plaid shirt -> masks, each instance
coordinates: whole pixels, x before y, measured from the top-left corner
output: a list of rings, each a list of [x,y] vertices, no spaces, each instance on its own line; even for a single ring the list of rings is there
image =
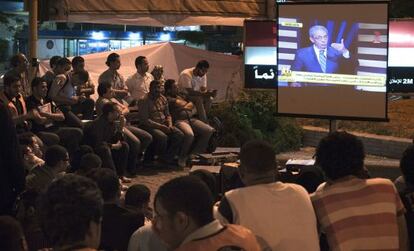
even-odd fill
[[[154,122],[160,124],[167,125],[167,120],[170,116],[167,99],[162,95],[156,99],[154,101],[148,94],[142,101],[139,108],[140,114],[140,119],[141,117],[143,123],[147,126],[154,127]]]

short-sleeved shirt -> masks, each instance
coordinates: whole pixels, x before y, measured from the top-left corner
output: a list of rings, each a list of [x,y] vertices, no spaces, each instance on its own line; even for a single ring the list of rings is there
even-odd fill
[[[141,119],[145,122],[149,119],[153,121],[161,124],[165,124],[166,123],[166,119],[169,115],[170,116],[167,99],[163,96],[162,95],[156,99],[152,99],[148,94],[142,101],[140,105],[140,111],[139,109]]]
[[[99,76],[98,83],[107,82],[111,83],[112,88],[118,90],[124,90],[127,88],[125,84],[123,76],[121,75],[116,71],[114,73],[108,69]]]
[[[76,92],[69,76],[64,74],[60,74],[56,76],[48,93],[48,97],[53,101],[56,96],[61,95],[65,97],[70,98],[76,95]]]
[[[143,77],[140,73],[136,73],[129,77],[126,81],[126,85],[128,88],[133,99],[139,100],[144,98],[147,93],[148,95],[149,91],[149,87],[152,80],[154,80],[153,76],[149,73],[147,71]]]
[[[39,110],[39,107],[48,104],[46,103],[50,103],[51,111],[53,113],[57,112],[58,110],[57,106],[56,105],[53,101],[49,102],[44,102],[44,100],[39,100],[32,95],[26,99],[26,105],[28,110],[36,109]],[[36,133],[40,131],[44,131],[48,128],[47,127],[53,126],[53,123],[52,123],[48,126],[41,124],[38,123],[34,120],[32,120],[32,126],[31,130]]]
[[[334,251],[339,250],[399,250],[399,235],[397,217],[403,215],[405,210],[396,189],[390,180],[380,178],[370,179],[360,179],[353,176],[348,176],[330,183],[322,183],[311,197],[311,198],[322,232],[326,234],[330,249]]]
[[[189,68],[182,71],[180,74],[178,82],[178,87],[179,87],[181,91],[185,92],[185,89],[190,88],[194,90],[195,91],[200,91],[201,86],[202,87],[207,88],[207,74],[206,74],[202,77],[195,76],[192,71],[196,68],[194,66],[193,68]]]

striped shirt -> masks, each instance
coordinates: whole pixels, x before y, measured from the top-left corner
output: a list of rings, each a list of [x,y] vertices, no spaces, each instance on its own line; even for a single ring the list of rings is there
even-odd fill
[[[332,251],[339,250],[399,250],[399,241],[397,217],[403,214],[405,210],[393,184],[390,180],[378,178],[365,180],[357,178],[353,176],[348,176],[337,180],[333,183],[322,183],[311,197],[312,201],[320,226],[322,232],[326,234],[329,245]]]

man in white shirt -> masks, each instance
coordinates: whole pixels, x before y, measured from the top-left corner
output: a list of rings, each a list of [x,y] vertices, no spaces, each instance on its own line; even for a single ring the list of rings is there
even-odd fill
[[[182,71],[178,81],[178,85],[181,91],[187,94],[187,99],[195,104],[200,121],[201,120],[204,122],[208,122],[207,115],[211,107],[212,102],[212,98],[216,96],[217,92],[216,90],[207,90],[207,73],[209,68],[209,64],[206,60],[202,60],[197,63],[196,67],[189,68]]]
[[[263,141],[255,140],[245,143],[242,147],[240,153],[240,163],[239,172],[242,180],[246,187],[232,190],[226,193],[219,205],[218,212],[215,210],[215,217],[219,219],[222,223],[238,224],[251,230],[256,236],[261,246],[262,250],[294,251],[298,250],[319,251],[319,242],[316,217],[308,194],[304,188],[295,184],[283,183],[277,180],[277,174],[275,153],[271,145]]]
[[[135,100],[140,100],[144,98],[147,93],[149,93],[149,86],[152,80],[154,80],[153,76],[149,73],[148,74],[149,64],[147,58],[144,56],[138,56],[135,60],[135,67],[136,65],[137,72],[131,76],[126,80],[126,85],[131,94],[131,97]]]

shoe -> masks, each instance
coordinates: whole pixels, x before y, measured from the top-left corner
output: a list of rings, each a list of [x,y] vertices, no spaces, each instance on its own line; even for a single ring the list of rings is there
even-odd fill
[[[179,157],[177,163],[178,167],[183,168],[187,166],[187,158],[185,157]]]

